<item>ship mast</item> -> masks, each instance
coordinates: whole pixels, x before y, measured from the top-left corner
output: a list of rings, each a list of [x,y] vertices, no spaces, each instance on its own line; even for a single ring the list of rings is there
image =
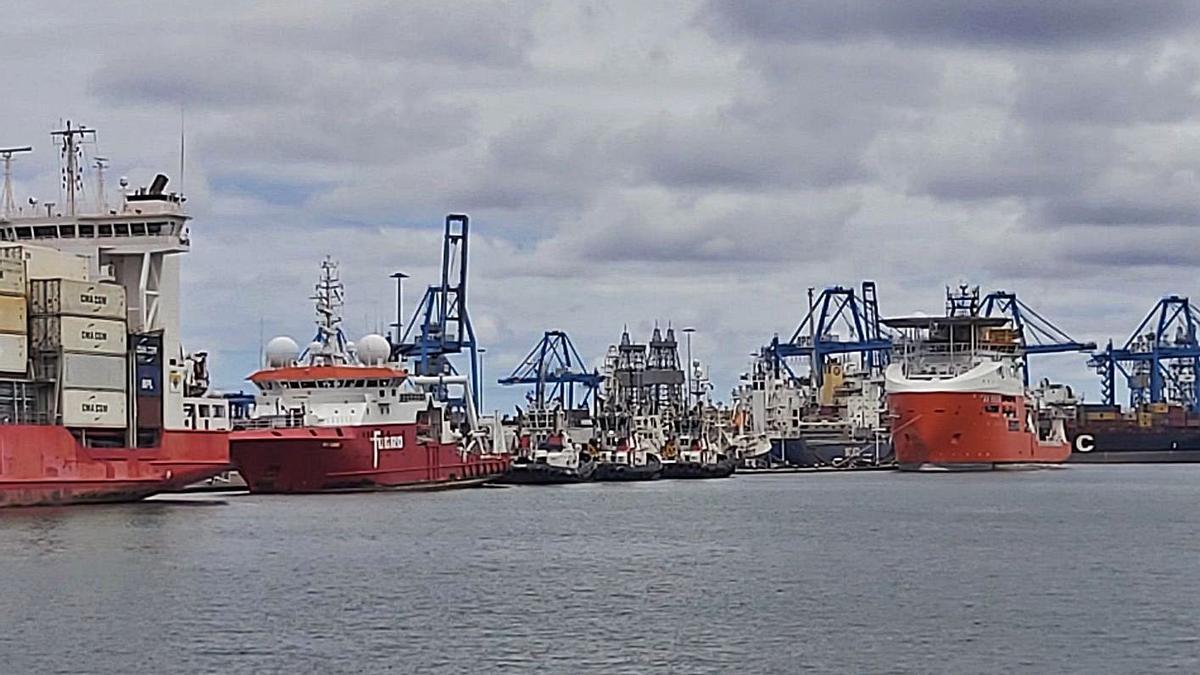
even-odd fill
[[[65,129],[52,132],[55,142],[61,146],[61,152],[64,163],[62,180],[66,198],[66,212],[69,217],[76,216],[77,192],[83,188],[80,161],[82,157],[82,142],[87,139],[95,140],[95,131],[82,126],[72,127],[71,121],[67,121]]]
[[[96,171],[97,195],[96,200],[99,214],[106,214],[108,210],[105,191],[104,176],[104,172],[108,165],[108,158],[98,156],[94,158],[94,164]]]
[[[344,304],[344,287],[340,280],[337,263],[327,256],[321,264],[322,271],[320,280],[315,287],[315,292],[311,299],[315,301],[317,333],[309,355],[310,363],[330,365],[344,364],[350,361],[345,338],[340,326],[342,319],[341,311]]]
[[[4,172],[3,215],[5,219],[10,218],[15,206],[12,190],[12,159],[14,154],[21,153],[28,153],[34,149],[30,146],[4,148],[0,149],[0,156],[3,160]]]

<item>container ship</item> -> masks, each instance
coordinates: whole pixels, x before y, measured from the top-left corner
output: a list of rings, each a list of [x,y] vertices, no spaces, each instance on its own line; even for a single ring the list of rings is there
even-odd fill
[[[52,135],[61,150],[64,204],[29,202],[18,206],[12,197],[12,161],[31,147],[0,149],[4,165],[4,200],[0,226],[0,506],[56,505],[137,500],[211,477],[229,467],[227,403],[207,394],[206,354],[184,354],[180,340],[179,258],[191,248],[183,196],[165,191],[168,179],[160,173],[149,187],[131,190],[122,178],[119,199],[109,206],[102,178],[107,160],[95,156],[95,197],[86,205],[83,199],[85,152],[95,138],[94,130],[70,125]]]
[[[1177,463],[1200,462],[1200,416],[1181,405],[1165,403],[1151,403],[1132,411],[1123,411],[1119,406],[1087,404],[1078,406],[1074,418],[1068,422],[1067,429],[1071,444],[1070,461],[1084,463]]]
[[[948,293],[946,317],[921,316],[887,319],[884,324],[902,334],[893,349],[893,362],[885,371],[888,402],[892,418],[892,434],[898,467],[907,470],[966,470],[1063,463],[1072,450],[1066,435],[1064,416],[1055,414],[1058,409],[1042,405],[1025,384],[1019,335],[1009,318],[979,316],[977,289],[972,293],[965,290],[959,295]]]
[[[508,470],[509,456],[494,451],[491,433],[479,424],[467,376],[410,376],[401,362],[391,360],[392,346],[382,335],[369,334],[354,344],[343,334],[341,311],[344,291],[335,262],[326,259],[313,297],[316,307],[317,335],[302,353],[293,339],[279,336],[266,344],[266,366],[248,377],[259,390],[249,419],[236,426],[231,436],[231,457],[251,493],[310,493],[340,491],[469,487],[496,479]],[[452,411],[446,391],[454,386],[462,389],[463,412]]]

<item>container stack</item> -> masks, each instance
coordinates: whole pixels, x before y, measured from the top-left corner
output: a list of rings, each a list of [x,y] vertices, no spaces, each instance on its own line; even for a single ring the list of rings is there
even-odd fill
[[[58,416],[64,426],[76,428],[124,428],[127,424],[127,405],[129,376],[126,317],[126,299],[123,287],[118,284],[90,282],[85,279],[59,277],[30,280],[30,302],[32,318],[31,344],[35,354],[35,369],[38,380],[56,381]]]
[[[26,295],[26,276],[24,263],[20,258],[10,257],[0,257],[0,377],[23,378],[28,374],[28,305]]]

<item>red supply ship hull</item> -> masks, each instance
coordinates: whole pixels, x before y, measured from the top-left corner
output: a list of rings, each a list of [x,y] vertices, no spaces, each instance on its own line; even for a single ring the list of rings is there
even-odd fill
[[[159,447],[148,448],[97,448],[81,446],[66,428],[47,425],[0,425],[0,506],[25,506],[137,501],[161,492],[176,490],[189,484],[209,478],[230,468],[228,431],[164,431]]]
[[[419,438],[415,425],[386,425],[381,426],[313,427],[244,430],[234,432],[231,441],[232,460],[253,493],[306,493],[342,490],[376,490],[402,488],[466,487],[497,478],[508,470],[508,457],[462,453],[458,445]]]
[[[894,426],[893,439],[897,461],[902,469],[933,468],[992,468],[996,465],[1062,463],[1071,455],[1068,442],[1046,442],[1039,439],[1036,430],[1030,430],[1023,421],[1026,417],[1025,402],[1022,397],[976,392],[923,392],[889,394],[888,400]]]

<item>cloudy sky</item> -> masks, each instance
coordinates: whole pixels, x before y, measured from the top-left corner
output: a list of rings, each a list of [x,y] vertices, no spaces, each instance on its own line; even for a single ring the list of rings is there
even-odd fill
[[[356,336],[392,319],[391,271],[412,273],[407,302],[436,275],[442,218],[459,210],[473,217],[471,307],[491,379],[512,368],[546,328],[567,329],[586,357],[598,360],[625,324],[642,336],[657,322],[697,327],[693,351],[711,362],[720,393],[728,390],[754,348],[794,329],[804,313],[806,288],[877,280],[884,314],[940,311],[945,284],[966,281],[1014,291],[1078,338],[1123,340],[1161,294],[1195,289],[1198,202],[1200,19],[1195,3],[1173,0],[1048,2],[1032,0],[787,1],[569,2],[85,3],[44,0],[0,5],[4,90],[0,100],[0,145],[33,143],[40,152],[20,161],[19,194],[54,194],[57,166],[47,133],[64,117],[96,127],[114,173],[144,184],[156,169],[177,174],[181,109],[188,129],[185,188],[195,220],[185,274],[187,344],[212,351],[217,383],[234,389],[256,364],[260,332],[305,337],[311,332],[310,287],[324,254],[342,261],[349,332]],[[1098,391],[1081,357],[1059,356],[1039,362],[1039,371]],[[520,398],[493,385],[488,406]]]

